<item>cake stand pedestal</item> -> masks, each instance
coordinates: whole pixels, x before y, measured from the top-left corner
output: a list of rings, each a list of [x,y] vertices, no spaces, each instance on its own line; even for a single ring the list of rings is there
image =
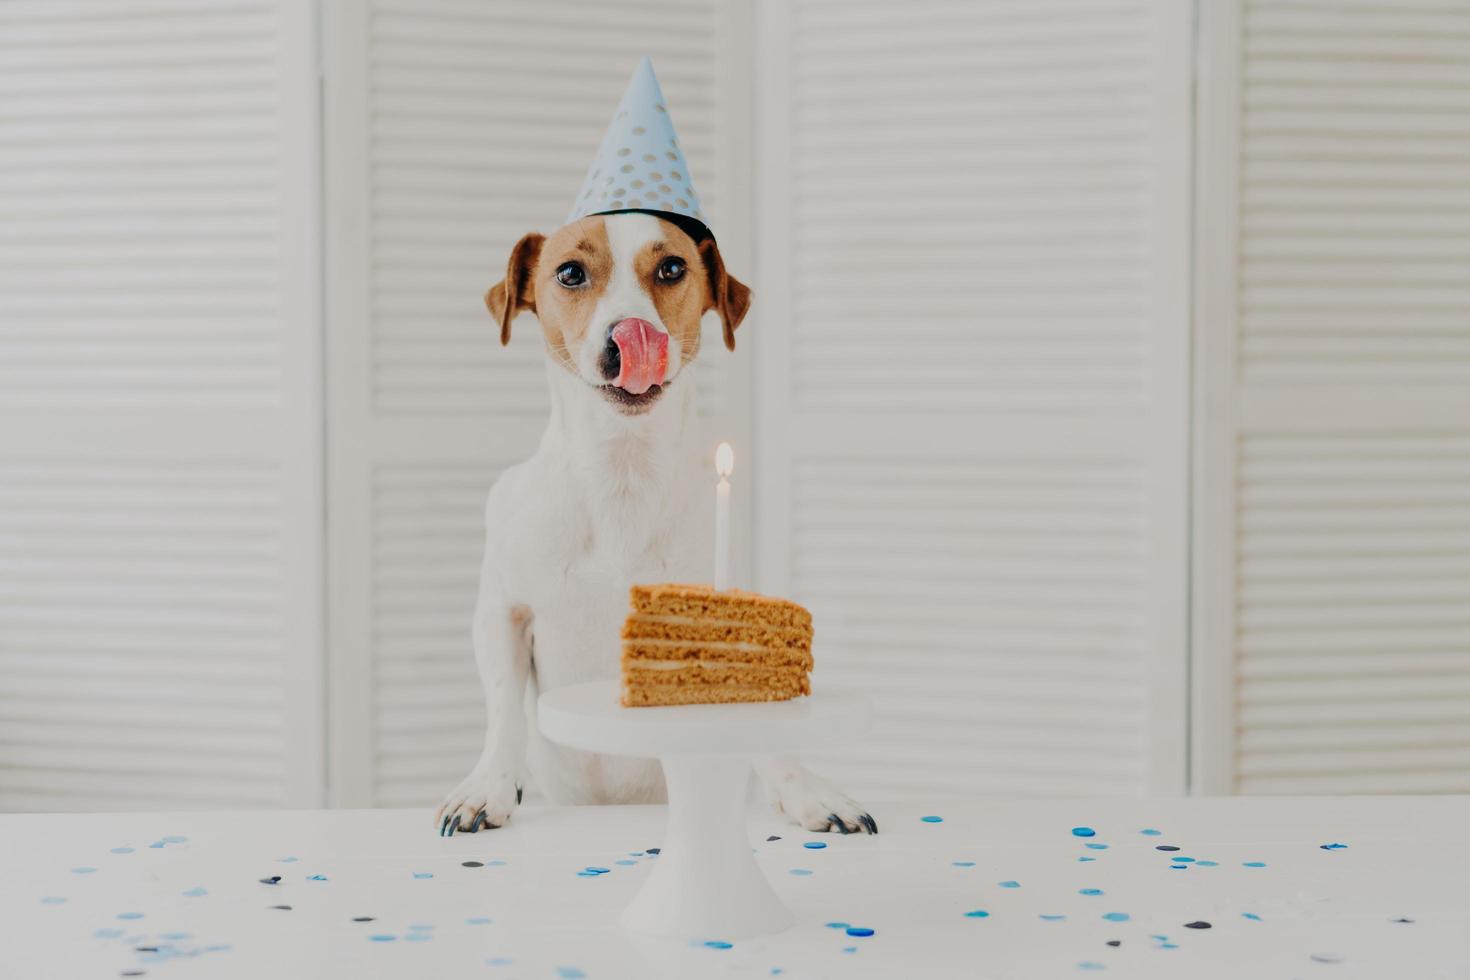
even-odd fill
[[[792,753],[862,734],[870,723],[870,705],[864,697],[829,691],[789,701],[747,704],[622,708],[618,684],[614,680],[566,686],[541,694],[538,704],[539,727],[546,737],[565,746],[606,754],[660,758],[665,776],[669,811],[665,838],[649,878],[622,917],[624,927],[642,933],[690,938],[743,938],[781,931],[795,922],[756,864],[746,826],[746,800],[751,756]]]

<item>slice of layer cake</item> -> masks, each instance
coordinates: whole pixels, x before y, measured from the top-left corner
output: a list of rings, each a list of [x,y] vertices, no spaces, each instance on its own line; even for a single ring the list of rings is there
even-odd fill
[[[812,619],[808,610],[791,601],[738,590],[717,591],[706,585],[660,584],[631,587],[631,610],[622,631],[622,704],[629,707],[784,700],[810,693]]]

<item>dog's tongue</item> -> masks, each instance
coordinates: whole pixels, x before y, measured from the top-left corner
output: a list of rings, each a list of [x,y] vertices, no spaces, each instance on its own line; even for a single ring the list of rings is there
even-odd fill
[[[641,395],[654,385],[661,384],[664,379],[667,363],[667,350],[668,336],[644,319],[628,318],[616,324],[610,337],[618,348],[620,356],[620,372],[612,383],[634,395]]]

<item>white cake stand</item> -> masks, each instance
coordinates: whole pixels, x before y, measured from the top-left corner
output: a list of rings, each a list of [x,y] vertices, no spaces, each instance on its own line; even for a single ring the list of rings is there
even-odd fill
[[[792,753],[864,733],[870,722],[870,702],[857,695],[827,692],[789,701],[747,704],[623,708],[615,681],[599,681],[555,689],[539,696],[539,728],[550,740],[575,748],[607,754],[660,758],[670,805],[663,847],[648,880],[623,915],[623,925],[633,931],[663,936],[743,938],[781,931],[796,921],[756,865],[746,827],[746,798],[751,756]]]

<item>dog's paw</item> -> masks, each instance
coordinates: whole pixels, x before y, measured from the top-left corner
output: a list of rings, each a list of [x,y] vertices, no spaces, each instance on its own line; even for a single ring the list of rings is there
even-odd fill
[[[478,771],[473,772],[448,794],[436,813],[435,824],[440,836],[452,836],[456,833],[474,833],[481,829],[493,829],[503,826],[510,818],[512,812],[521,801],[522,789],[513,779],[505,776],[487,776]]]
[[[776,807],[784,813],[796,824],[810,831],[823,832],[830,831],[846,834],[857,832],[875,834],[879,831],[875,820],[856,802],[823,779],[804,769],[798,769],[770,788],[774,793]]]

